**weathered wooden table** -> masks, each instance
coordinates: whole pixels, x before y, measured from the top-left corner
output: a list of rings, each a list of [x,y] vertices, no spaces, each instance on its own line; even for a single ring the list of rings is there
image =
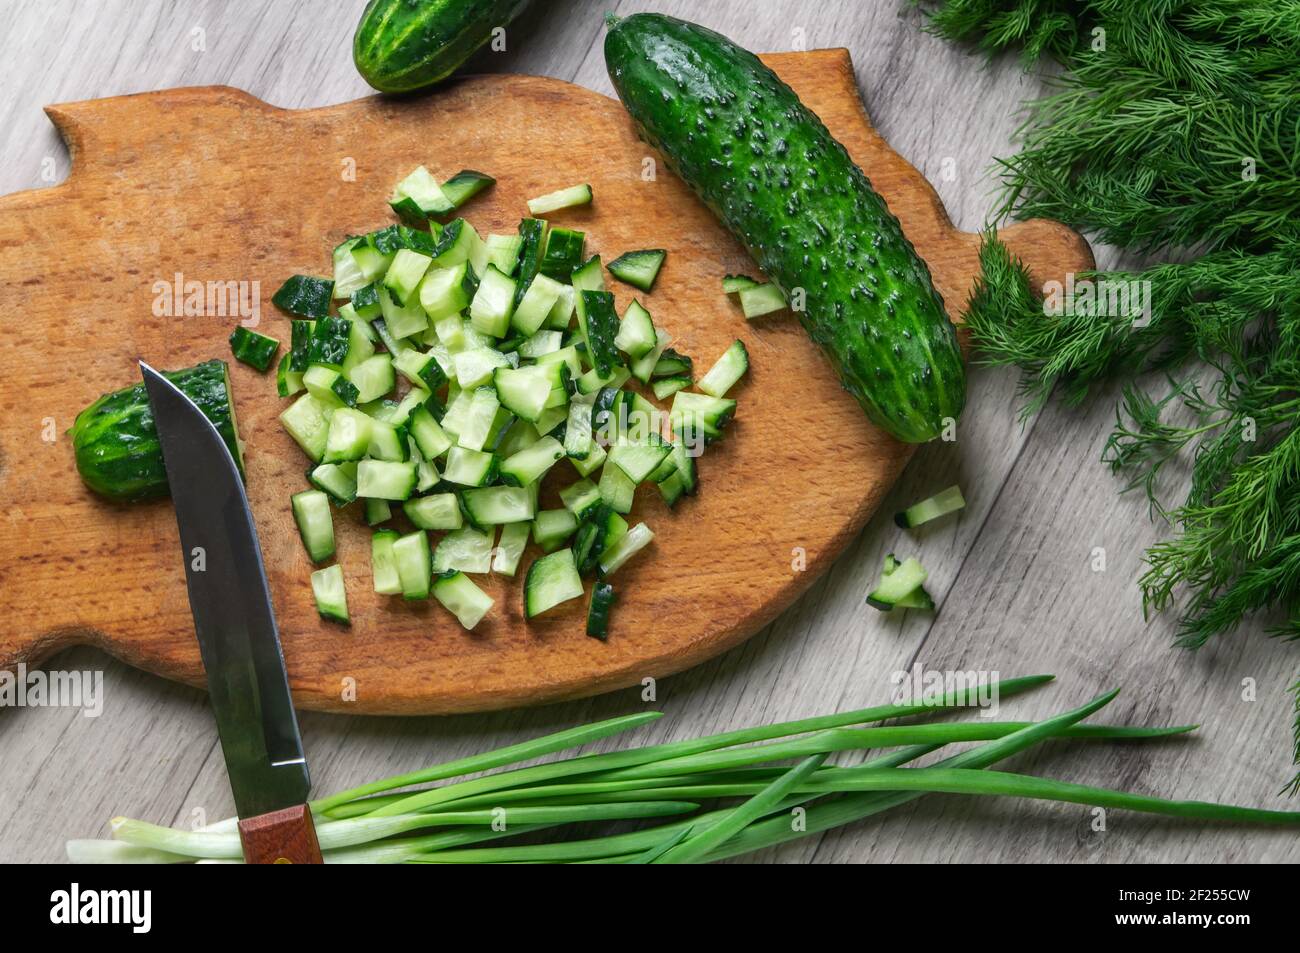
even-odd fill
[[[1109,394],[1079,412],[1051,407],[1022,427],[1016,420],[1015,378],[1006,372],[976,371],[959,442],[922,448],[876,519],[833,569],[794,608],[739,650],[658,684],[655,706],[668,716],[635,737],[654,742],[883,701],[891,693],[891,676],[910,667],[1057,674],[1058,684],[1008,704],[1009,717],[1040,717],[1121,685],[1109,720],[1203,724],[1196,738],[1142,746],[1054,744],[1011,764],[1017,768],[1147,793],[1280,807],[1276,793],[1289,772],[1288,694],[1297,667],[1294,650],[1251,627],[1193,654],[1170,648],[1171,620],[1143,621],[1135,582],[1144,548],[1162,534],[1138,496],[1125,497],[1097,460],[1114,414]],[[45,104],[186,85],[229,83],[285,108],[323,105],[368,94],[350,62],[350,42],[362,0],[185,0],[181,2],[30,0],[8,3],[0,59],[0,193],[47,186],[67,176],[69,157],[39,109]],[[917,15],[894,1],[862,2],[540,0],[507,34],[507,51],[479,53],[471,69],[547,74],[609,92],[601,53],[602,13],[653,9],[694,18],[757,50],[845,46],[852,52],[868,110],[880,132],[934,183],[959,227],[978,229],[992,207],[991,157],[1009,152],[1017,104],[1043,87],[1009,60],[989,67],[921,31]],[[54,669],[103,670],[105,703],[99,718],[56,707],[0,711],[0,862],[58,861],[66,838],[100,836],[115,813],[173,825],[228,816],[234,810],[205,695],[140,673],[92,650],[74,650],[51,660]],[[1087,808],[932,796],[886,817],[784,846],[756,859],[785,862],[1190,861],[1300,861],[1300,840],[1291,832],[1202,827],[1111,812],[1102,831]],[[454,718],[384,719],[307,714],[301,726],[318,793],[591,720],[648,708],[638,691],[538,709]],[[862,603],[886,551],[922,556],[941,612],[884,617]],[[960,480],[970,505],[958,518],[911,537],[892,525],[894,509]],[[35,407],[5,410],[31,413],[36,434],[43,411]],[[1097,249],[1102,266],[1118,261],[1107,249]]]

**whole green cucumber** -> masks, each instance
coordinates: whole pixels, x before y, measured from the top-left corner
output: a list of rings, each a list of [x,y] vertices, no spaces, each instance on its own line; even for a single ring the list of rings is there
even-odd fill
[[[94,491],[111,500],[129,502],[166,496],[169,489],[160,445],[144,383],[101,396],[77,416],[70,431],[77,468],[84,482]],[[188,396],[213,423],[227,445],[242,473],[242,455],[238,444],[234,411],[225,361],[214,359],[183,370],[165,373],[166,377]]]
[[[392,93],[412,91],[437,82],[447,77],[491,38],[494,28],[507,26],[523,9],[529,0],[370,0],[354,34],[353,55],[355,64],[364,79],[375,89]]]
[[[844,149],[794,92],[755,56],[714,31],[660,14],[637,14],[612,22],[604,46],[607,68],[616,91],[644,137],[744,244],[766,275],[790,297],[802,288],[805,307],[797,312],[807,332],[828,356],[841,380],[873,421],[902,441],[920,443],[940,435],[947,419],[959,416],[965,400],[965,374],[956,334],[927,270],[886,205]]]

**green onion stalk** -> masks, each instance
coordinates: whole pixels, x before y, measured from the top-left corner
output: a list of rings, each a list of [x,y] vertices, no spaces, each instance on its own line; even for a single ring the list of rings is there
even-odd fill
[[[701,863],[745,854],[871,817],[928,794],[1026,798],[1168,816],[1188,821],[1300,827],[1300,813],[1154,797],[989,769],[995,764],[1048,740],[1149,742],[1188,734],[1197,726],[1154,727],[1082,723],[1115,699],[1116,691],[1043,721],[932,722],[914,719],[956,713],[978,703],[974,688],[950,693],[938,702],[885,705],[684,740],[531,763],[541,758],[639,727],[661,716],[655,712],[613,718],[356,787],[310,803],[326,863]],[[242,851],[235,817],[187,831],[118,816],[110,822],[111,840],[69,840],[68,859],[82,863],[241,863]],[[1031,676],[999,682],[998,697],[1008,698],[1048,682],[1051,676]],[[581,824],[609,829],[598,836],[575,840],[570,827]],[[843,766],[830,761],[846,752],[870,752],[867,761]],[[918,768],[916,762],[937,752],[938,759]],[[637,829],[618,832],[619,824],[633,824]],[[974,745],[949,754],[955,745]]]

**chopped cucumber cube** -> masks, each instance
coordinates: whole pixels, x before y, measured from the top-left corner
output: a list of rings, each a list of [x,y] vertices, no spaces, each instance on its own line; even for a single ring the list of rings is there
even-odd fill
[[[603,582],[598,582],[593,587],[588,609],[586,629],[586,635],[604,641],[608,638],[609,613],[615,600],[612,584]]]
[[[585,588],[575,565],[573,549],[564,549],[539,558],[530,566],[525,582],[524,601],[525,614],[530,620],[566,601],[581,597]]]
[[[530,535],[531,524],[527,522],[518,522],[504,525],[501,530],[492,565],[492,572],[511,577],[515,575]]]
[[[428,318],[417,298],[412,297],[406,305],[400,304],[386,287],[380,287],[378,291],[383,319],[388,333],[395,339],[404,339],[423,332],[428,326]]]
[[[736,340],[728,348],[715,364],[699,382],[699,390],[715,398],[724,398],[728,390],[748,371],[749,363],[747,350],[742,340]]]
[[[523,244],[523,238],[519,235],[502,235],[490,234],[485,240],[482,267],[477,263],[473,263],[477,274],[484,274],[489,264],[507,276],[513,272]]]
[[[359,460],[366,455],[371,441],[372,421],[370,417],[358,410],[346,407],[342,407],[335,410],[330,418],[323,461],[329,463]]]
[[[364,500],[364,510],[366,523],[370,526],[375,526],[388,521],[392,515],[388,501],[371,498]]]
[[[291,497],[291,508],[303,543],[309,557],[314,562],[320,562],[333,556],[335,551],[335,539],[328,495],[322,491],[314,489],[298,492]]]
[[[563,544],[579,527],[579,519],[568,509],[542,510],[537,513],[532,525],[532,535],[535,542],[547,552],[553,551]]]
[[[396,425],[377,417],[372,417],[370,442],[366,454],[373,459],[394,462],[405,462],[413,459],[418,461],[418,454],[412,454],[409,433],[406,425]]]
[[[437,390],[448,380],[435,354],[410,349],[401,353],[391,361],[393,367],[417,387],[430,392]]]
[[[508,367],[510,363],[502,353],[486,347],[475,347],[461,351],[453,356],[453,365],[458,385],[462,390],[469,391],[491,382],[495,371],[499,368]]]
[[[644,481],[669,457],[673,446],[655,435],[643,442],[618,442],[609,450],[608,459],[610,463],[618,467],[635,485]]]
[[[720,436],[722,430],[734,415],[736,404],[735,400],[682,391],[676,394],[670,411],[670,420],[674,433],[688,441],[696,439],[696,435],[702,434],[706,442]]]
[[[281,286],[272,297],[272,303],[288,313],[311,319],[324,318],[328,313],[333,294],[333,283],[332,279],[301,275],[293,275]]]
[[[407,219],[415,217],[414,213],[418,213],[421,218],[443,214],[454,209],[456,205],[443,191],[427,168],[421,165],[396,185],[390,204],[398,214]],[[410,205],[405,204],[403,200],[409,200]]]
[[[634,555],[650,543],[655,536],[644,522],[635,525],[617,542],[610,547],[600,558],[599,567],[602,576],[607,577],[611,575]]]
[[[595,483],[588,479],[584,478],[559,491],[560,499],[564,506],[578,519],[582,519],[590,511],[601,503],[601,494]]]
[[[396,384],[393,358],[388,354],[375,354],[349,369],[345,375],[357,390],[356,400],[361,405],[378,399],[391,392]]]
[[[332,296],[336,299],[351,298],[356,291],[368,284],[369,280],[357,265],[351,250],[364,239],[355,236],[346,240],[334,248],[332,256],[333,262],[333,285]]]
[[[483,173],[472,170],[462,170],[442,184],[441,191],[451,203],[458,208],[487,188],[494,184],[496,180],[492,177]]]
[[[336,368],[318,364],[312,364],[303,375],[303,382],[306,390],[324,406],[331,408],[345,406],[355,406],[359,397],[359,389]]]
[[[302,395],[289,407],[278,416],[286,430],[313,461],[320,461],[326,449],[328,426],[327,406],[318,401],[311,393]]]
[[[299,373],[306,371],[310,363],[310,350],[314,338],[315,322],[308,320],[291,320],[291,343],[289,356],[290,360],[289,369]]]
[[[614,297],[611,292],[582,290],[579,295],[585,316],[585,330],[587,345],[587,356],[595,372],[603,376],[610,374],[622,361],[618,355],[615,342],[619,331],[619,322],[614,305]]]
[[[640,358],[634,360],[630,366],[631,375],[643,384],[648,384],[653,376],[654,370],[662,353],[672,341],[672,336],[662,329],[656,329],[656,344]]]
[[[349,351],[352,333],[352,322],[340,316],[326,316],[314,321],[311,341],[308,346],[307,357],[309,364],[319,364],[341,369]]]
[[[417,290],[432,262],[432,257],[404,248],[398,251],[385,276],[383,284],[398,305],[404,307],[413,301]]]
[[[914,528],[932,520],[965,507],[966,503],[959,487],[954,485],[934,496],[913,505],[895,516],[895,522],[901,528]]]
[[[745,318],[750,319],[787,308],[786,299],[778,286],[769,283],[739,290],[739,299]]]
[[[592,448],[586,458],[571,457],[570,462],[581,477],[588,477],[603,465],[607,458],[607,451],[600,443],[593,441]]]
[[[524,335],[532,335],[546,323],[564,287],[560,282],[542,273],[535,275],[514,311],[511,320],[511,325]]]
[[[575,304],[575,289],[570,285],[561,285],[560,293],[547,319],[546,326],[551,329],[563,331],[568,329],[574,312]]]
[[[408,430],[424,459],[433,461],[449,450],[453,442],[426,407],[421,406],[412,411],[407,424]]]
[[[500,465],[499,473],[506,484],[526,487],[539,481],[552,466],[565,456],[564,446],[553,437],[545,436],[508,457]]]
[[[632,480],[622,468],[613,463],[614,450],[611,450],[607,461],[601,472],[598,490],[601,499],[615,511],[621,514],[628,514],[632,509],[637,482]]]
[[[493,382],[496,394],[500,404],[519,417],[530,422],[536,422],[546,407],[554,386],[554,373],[546,364],[512,368],[499,368],[494,371]]]
[[[563,335],[561,331],[555,330],[540,330],[533,334],[521,344],[517,350],[521,358],[528,359],[535,359],[559,351],[562,346]]]
[[[401,594],[403,590],[397,565],[394,544],[400,536],[395,530],[378,530],[372,534],[371,563],[373,582],[373,589],[376,593],[392,595]]]
[[[540,273],[561,282],[568,282],[573,270],[581,264],[585,240],[585,232],[563,228],[552,228],[547,237],[544,254],[539,266]]]
[[[891,554],[886,557],[885,571],[878,585],[867,597],[867,603],[873,607],[882,611],[887,611],[899,605],[901,601],[922,587],[928,576],[927,572],[915,558],[908,558],[898,563]]]
[[[447,533],[439,543],[433,555],[433,570],[440,573],[452,570],[474,573],[486,573],[490,571],[493,537],[491,532],[482,532],[469,525]]]
[[[591,203],[593,196],[590,184],[581,184],[559,190],[528,200],[527,205],[531,215],[539,215],[565,208]]]
[[[393,543],[392,547],[402,593],[405,599],[412,600],[425,599],[430,595],[432,576],[432,557],[427,533],[422,529],[396,539]]]
[[[517,286],[515,280],[509,277],[491,263],[482,278],[470,306],[471,325],[482,333],[498,338],[504,337],[509,330],[514,307],[514,299]]]
[[[650,292],[666,256],[666,251],[662,249],[646,249],[627,252],[617,258],[608,265],[609,272],[621,280],[643,291]]]
[[[453,493],[441,493],[410,499],[403,504],[403,511],[412,524],[421,530],[453,530],[461,528],[463,524],[463,518],[458,497]]]
[[[578,399],[570,402],[568,418],[566,424],[563,451],[567,456],[578,459],[584,459],[590,456],[595,445],[592,424],[592,399]]]
[[[280,342],[273,338],[259,334],[242,325],[238,325],[229,337],[233,357],[261,372],[268,370],[271,365],[280,346]]]
[[[430,321],[437,322],[449,316],[458,315],[470,302],[472,293],[468,282],[469,262],[462,262],[451,268],[435,267],[429,270],[420,286],[419,293],[420,304]]]
[[[722,289],[724,293],[729,294],[737,293],[749,288],[757,287],[760,283],[748,276],[744,275],[729,275],[724,276],[722,283]]]
[[[693,371],[693,362],[691,358],[678,352],[671,348],[667,348],[662,353],[652,373],[653,378],[684,376],[689,379]]]
[[[449,268],[466,263],[479,241],[477,234],[471,225],[463,219],[456,219],[445,227],[435,248],[434,265],[443,268]]]
[[[315,571],[311,575],[311,584],[318,612],[322,618],[346,624],[350,622],[346,598],[346,591],[341,567],[337,564]]]
[[[462,492],[461,497],[467,517],[477,526],[482,527],[529,521],[534,517],[536,510],[534,495],[528,487],[506,486],[494,486],[483,488],[467,489]]]
[[[459,447],[473,451],[482,451],[493,427],[500,404],[495,390],[490,387],[481,387],[473,392],[462,420],[458,422],[457,441]]]
[[[482,619],[493,604],[493,600],[461,571],[442,573],[433,586],[434,596],[448,611],[452,613],[466,630],[472,630]]]
[[[661,378],[652,382],[652,389],[656,399],[663,400],[690,386],[692,382],[691,378],[686,376]]]
[[[497,457],[491,453],[467,449],[459,446],[454,446],[449,450],[443,476],[449,482],[468,487],[486,486],[495,479],[498,463]]]
[[[375,498],[394,501],[404,501],[412,495],[416,484],[416,466],[414,462],[401,462],[366,459],[359,463],[357,472],[358,496],[366,498]]]
[[[342,506],[353,501],[356,497],[356,462],[344,462],[342,463],[323,463],[311,469],[308,473],[309,482],[317,489],[327,493],[337,505]]]
[[[657,335],[649,312],[637,302],[633,301],[626,310],[620,324],[618,333],[614,342],[616,346],[634,360],[645,356],[657,343]]]

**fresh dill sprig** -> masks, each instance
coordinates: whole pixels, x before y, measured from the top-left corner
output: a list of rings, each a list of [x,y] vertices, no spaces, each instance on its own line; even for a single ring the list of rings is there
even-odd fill
[[[997,161],[1004,193],[995,217],[1055,217],[1108,243],[1139,252],[1178,251],[1182,260],[1131,272],[1094,272],[1077,278],[1149,288],[1149,320],[1118,313],[1047,312],[1028,275],[990,230],[980,251],[982,271],[966,316],[981,362],[1020,367],[1024,416],[1037,412],[1050,397],[1079,404],[1103,381],[1127,382],[1102,459],[1175,528],[1170,537],[1150,548],[1141,584],[1145,611],[1166,610],[1182,592],[1177,643],[1194,649],[1260,610],[1281,610],[1288,620],[1269,631],[1285,638],[1300,638],[1300,0],[943,0],[925,4],[928,30],[991,55],[1018,49],[1026,68],[1047,57],[1064,66],[1050,95],[1028,105],[1019,154]],[[1191,485],[1183,502],[1170,506],[1161,499],[1161,475],[1169,462],[1191,456]],[[1150,371],[1163,371],[1167,387],[1155,397],[1133,381]],[[1300,686],[1295,682],[1295,762],[1300,765]],[[1300,792],[1300,773],[1289,788]]]
[[[1278,229],[1292,229],[1300,208],[1300,104],[1295,91],[1300,82],[1300,5],[1293,0],[1188,2],[1181,0],[1054,2],[1047,0],[947,0],[929,11],[929,30],[949,39],[965,41],[990,54],[1018,46],[1029,63],[1047,54],[1067,67],[1056,93],[1030,104],[1019,154],[1000,161],[1005,195],[999,213],[1056,218],[1088,230],[1106,242],[1133,249],[1252,247],[1269,243]]]

